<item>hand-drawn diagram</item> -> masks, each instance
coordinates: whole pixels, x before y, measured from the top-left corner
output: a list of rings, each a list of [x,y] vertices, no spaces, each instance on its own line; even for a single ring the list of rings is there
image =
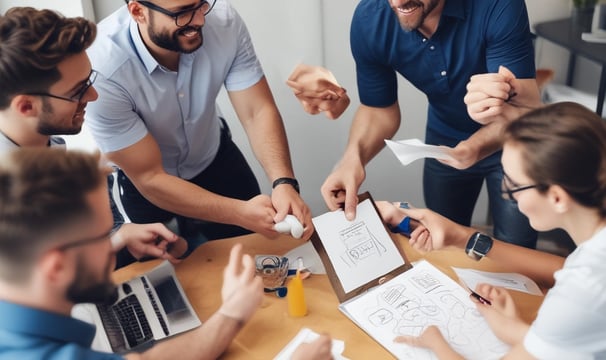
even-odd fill
[[[355,267],[360,261],[377,261],[376,257],[379,257],[388,250],[385,247],[369,230],[364,221],[360,221],[355,223],[343,230],[339,231],[339,239],[343,242],[346,252],[340,256],[349,267]]]
[[[435,359],[434,355],[428,350],[410,347],[406,345],[394,343],[393,339],[399,335],[419,336],[427,326],[436,325],[453,348],[467,359],[492,359],[501,357],[509,347],[496,338],[483,318],[469,298],[467,292],[452,280],[427,262],[421,262],[412,269],[367,293],[342,305],[344,311],[369,334],[400,359]]]

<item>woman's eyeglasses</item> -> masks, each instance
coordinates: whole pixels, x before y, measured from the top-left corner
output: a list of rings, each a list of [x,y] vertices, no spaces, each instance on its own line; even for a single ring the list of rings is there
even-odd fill
[[[539,188],[539,189],[544,187],[544,185],[540,184],[524,185],[520,185],[514,182],[508,175],[504,173],[502,183],[502,188],[501,190],[503,198],[509,200],[513,202],[517,202],[513,195],[515,193],[526,190],[535,188]]]

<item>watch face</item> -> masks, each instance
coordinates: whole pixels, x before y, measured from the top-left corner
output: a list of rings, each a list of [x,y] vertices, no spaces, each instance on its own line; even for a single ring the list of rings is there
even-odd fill
[[[473,250],[477,253],[484,255],[486,255],[492,246],[492,239],[488,236],[484,234],[479,233],[477,236],[477,240],[476,242]]]

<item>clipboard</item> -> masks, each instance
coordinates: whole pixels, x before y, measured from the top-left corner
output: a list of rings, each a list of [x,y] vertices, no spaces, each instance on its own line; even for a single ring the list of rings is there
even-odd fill
[[[399,243],[393,240],[369,192],[358,195],[358,210],[363,206],[368,210],[364,214],[364,219],[358,219],[362,211],[358,211],[356,220],[349,222],[342,211],[338,211],[321,215],[312,219],[316,230],[312,233],[311,241],[325,268],[330,282],[341,304],[344,302],[366,292],[370,289],[381,284],[412,268],[412,267]],[[372,278],[362,276],[353,286],[350,280],[345,284],[339,274],[343,275],[343,267],[341,263],[347,261],[335,255],[335,251],[327,250],[328,241],[337,241],[350,242],[350,247],[345,246],[350,253],[361,257],[361,252],[367,255],[373,251],[371,241],[365,237],[373,237],[397,252],[396,254],[384,254],[393,260],[399,256],[400,261],[397,265],[375,274]],[[327,226],[318,226],[319,218],[328,214],[337,220],[335,226],[344,225],[348,223],[353,227],[358,226],[351,231],[357,231],[354,235],[350,233],[340,236],[334,236],[335,232],[322,234],[318,231]],[[375,243],[375,257],[371,259],[372,254],[363,258],[368,261],[380,261],[379,244]],[[368,229],[360,229],[359,222],[372,222],[372,230],[367,230],[371,227],[368,223]],[[388,240],[389,244],[383,242]]]

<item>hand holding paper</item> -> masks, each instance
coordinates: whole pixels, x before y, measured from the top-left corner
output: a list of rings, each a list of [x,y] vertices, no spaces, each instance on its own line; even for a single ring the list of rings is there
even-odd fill
[[[456,161],[449,153],[449,148],[445,146],[428,145],[417,139],[410,139],[398,141],[386,140],[385,141],[388,146],[394,153],[403,165],[405,166],[418,159],[425,158],[434,158],[439,160],[443,160]]]

